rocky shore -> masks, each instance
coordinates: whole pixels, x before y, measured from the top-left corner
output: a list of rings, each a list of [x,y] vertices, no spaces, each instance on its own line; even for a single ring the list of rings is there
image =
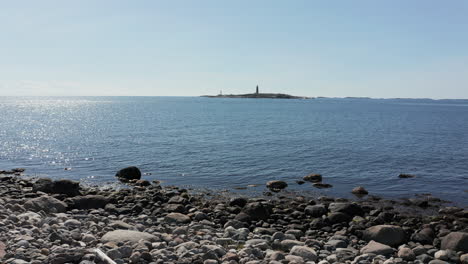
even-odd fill
[[[393,264],[421,264],[468,263],[468,210],[455,207],[444,207],[427,199],[424,204],[394,202],[369,196],[358,201],[326,197],[311,198],[278,193],[263,197],[243,197],[224,195],[207,195],[176,187],[162,187],[156,182],[128,179],[129,187],[120,189],[89,187],[85,188],[78,183],[68,180],[32,179],[21,177],[22,170],[13,170],[0,174],[0,262],[8,264],[35,263],[78,263],[82,264],[103,263],[158,263],[251,264],[312,263],[325,264],[340,263],[361,264],[376,263]]]

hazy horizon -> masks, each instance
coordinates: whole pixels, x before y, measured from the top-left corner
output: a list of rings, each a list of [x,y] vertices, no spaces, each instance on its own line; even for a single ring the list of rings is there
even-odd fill
[[[241,94],[254,92],[257,83],[263,93],[284,93],[301,96],[399,98],[468,99],[468,36],[466,32],[468,25],[468,1],[405,1],[377,2],[368,0],[356,2],[264,1],[238,1],[234,2],[202,1],[192,2],[172,1],[168,2],[144,1],[89,1],[69,2],[45,0],[46,1],[5,2],[0,11],[0,31],[3,37],[0,43],[0,96],[196,96],[210,94]]]

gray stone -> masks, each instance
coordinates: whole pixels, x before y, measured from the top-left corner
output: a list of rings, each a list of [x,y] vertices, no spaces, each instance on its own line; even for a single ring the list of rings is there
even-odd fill
[[[334,248],[346,248],[348,245],[345,241],[341,240],[330,240],[325,244],[328,245]]]
[[[394,249],[387,245],[371,240],[367,245],[363,247],[360,251],[361,254],[365,254],[372,253],[372,254],[388,256],[393,254],[394,250]]]
[[[75,219],[68,219],[70,220],[66,220],[64,223],[64,226],[69,227],[76,228],[74,227],[79,227],[81,224],[81,222]]]
[[[295,246],[290,250],[290,254],[292,255],[299,256],[305,260],[306,261],[315,261],[317,258],[317,253],[313,249],[306,246]]]
[[[189,216],[179,213],[171,213],[167,215],[166,214],[165,220],[166,222],[171,223],[179,223],[177,224],[189,223],[191,220]]]
[[[319,205],[310,205],[305,208],[304,213],[313,217],[320,217],[323,215],[327,214],[328,211],[326,207],[322,204],[317,204]]]
[[[108,232],[101,238],[101,243],[114,242],[116,243],[128,241],[135,243],[142,239],[145,240],[152,242],[150,241],[156,241],[156,236],[153,235],[148,233],[136,231],[126,230],[116,230]]]
[[[117,249],[112,249],[107,252],[107,256],[114,260],[118,259],[122,259],[122,255],[120,251]]]
[[[286,239],[286,240],[281,241],[280,246],[281,244],[281,248],[285,251],[288,251],[292,249],[295,246],[304,246],[304,242],[302,242],[295,240]]]
[[[376,225],[378,226],[373,226],[365,230],[363,238],[364,240],[369,241],[373,240],[377,242],[385,244],[391,246],[396,246],[401,244],[405,242],[406,235],[404,231],[401,227],[392,225]]]
[[[463,264],[468,264],[468,254],[464,254],[460,256],[460,262]]]
[[[404,247],[403,247],[399,249],[398,253],[398,257],[404,259],[402,260],[410,261],[415,259],[415,254],[412,249]]]
[[[25,202],[24,207],[29,210],[37,212],[42,211],[46,212],[47,213],[59,213],[66,212],[67,204],[57,199],[50,196],[42,196],[40,197],[34,198],[29,200]]]
[[[442,239],[441,248],[442,249],[448,249],[456,251],[461,251],[465,253],[468,253],[468,233],[462,232],[451,232],[446,236]]]

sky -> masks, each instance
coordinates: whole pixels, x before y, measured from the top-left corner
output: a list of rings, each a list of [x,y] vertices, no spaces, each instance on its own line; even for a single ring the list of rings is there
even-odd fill
[[[194,96],[219,93],[232,94],[254,92],[257,84],[261,92],[284,93],[305,96],[324,96],[335,97],[358,96],[382,98],[468,98],[468,1],[397,0],[387,1],[363,0],[310,1],[244,0],[229,1],[209,0],[132,1],[106,0],[55,1],[47,0],[14,1],[0,0],[0,96]]]

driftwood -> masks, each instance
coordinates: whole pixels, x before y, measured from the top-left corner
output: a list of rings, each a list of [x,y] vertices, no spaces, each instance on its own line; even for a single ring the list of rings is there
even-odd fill
[[[118,264],[115,262],[110,258],[102,251],[99,249],[97,248],[94,250],[97,255],[104,261],[105,261],[109,264]]]

